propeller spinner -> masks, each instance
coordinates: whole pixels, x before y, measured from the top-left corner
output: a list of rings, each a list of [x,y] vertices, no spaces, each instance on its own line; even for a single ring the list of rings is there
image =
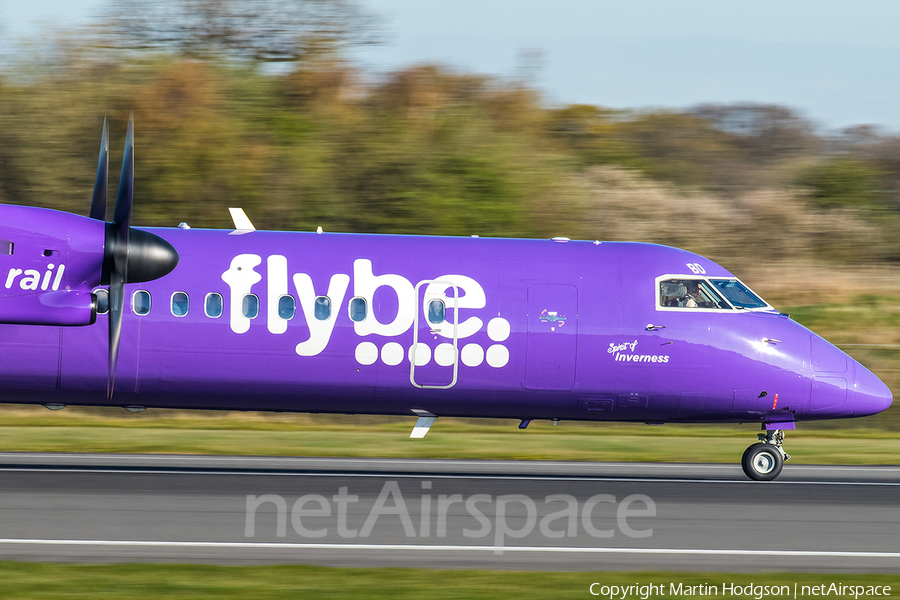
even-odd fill
[[[124,305],[124,284],[155,280],[171,272],[179,263],[179,257],[173,246],[160,237],[145,231],[130,228],[133,203],[134,169],[133,113],[129,118],[125,148],[113,221],[106,223],[105,245],[101,285],[109,285],[109,315],[108,380],[107,398],[112,399],[121,336]],[[105,118],[97,173],[90,214],[91,218],[104,220],[107,206],[108,171],[108,130]]]

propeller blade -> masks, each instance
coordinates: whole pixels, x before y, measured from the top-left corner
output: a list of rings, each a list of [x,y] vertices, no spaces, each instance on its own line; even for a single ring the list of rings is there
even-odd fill
[[[121,336],[124,304],[124,277],[117,272],[112,274],[109,292],[109,337],[108,360],[108,383],[107,400],[111,399],[113,395],[117,364]]]
[[[112,250],[112,267],[110,275],[109,352],[108,391],[108,399],[112,399],[122,327],[124,300],[124,286],[127,279],[129,247],[128,247],[133,199],[134,167],[133,113],[129,118],[125,149],[112,227],[115,244]]]
[[[132,211],[133,199],[134,169],[134,151],[133,112],[129,118],[125,148],[114,215],[113,223],[121,229],[127,230],[130,224]]]
[[[149,281],[160,278],[171,272],[179,262],[178,253],[170,243],[155,234],[139,229],[131,230],[130,225],[132,215],[134,175],[133,113],[129,118],[125,149],[113,221],[106,224],[105,247],[101,278],[101,285],[109,285],[109,329],[108,400],[112,400],[125,307],[125,284]]]
[[[103,123],[103,127],[97,171],[89,218],[105,221],[106,215],[108,191],[108,128],[106,116]]]

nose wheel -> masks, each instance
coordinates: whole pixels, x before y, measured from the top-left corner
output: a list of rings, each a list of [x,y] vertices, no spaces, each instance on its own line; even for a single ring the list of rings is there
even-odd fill
[[[759,442],[748,447],[744,452],[741,463],[744,473],[751,479],[759,481],[771,481],[778,477],[782,470],[784,462],[792,458],[782,448],[784,434],[783,430],[772,430],[759,434]]]

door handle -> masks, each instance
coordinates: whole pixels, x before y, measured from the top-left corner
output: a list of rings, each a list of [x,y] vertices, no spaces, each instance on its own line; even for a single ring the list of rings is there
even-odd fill
[[[667,327],[663,325],[659,325],[649,324],[645,327],[645,331],[658,331]]]

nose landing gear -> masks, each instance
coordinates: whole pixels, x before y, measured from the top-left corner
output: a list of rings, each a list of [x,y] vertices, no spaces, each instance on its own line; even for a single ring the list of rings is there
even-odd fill
[[[782,472],[783,463],[792,457],[783,450],[784,430],[770,430],[758,435],[759,442],[748,447],[744,452],[741,463],[744,473],[751,479],[759,481],[772,481]]]

